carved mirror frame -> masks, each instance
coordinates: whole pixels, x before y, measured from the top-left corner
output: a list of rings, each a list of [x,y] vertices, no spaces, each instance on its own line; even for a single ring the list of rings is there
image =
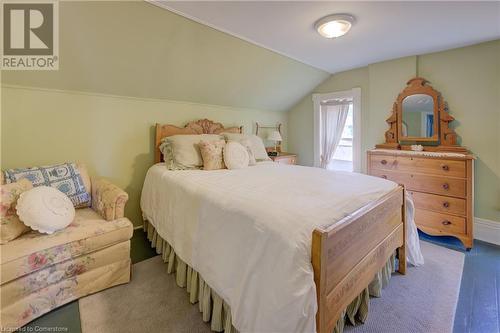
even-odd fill
[[[409,81],[406,88],[399,94],[396,101],[397,105],[397,125],[399,141],[408,141],[420,143],[421,142],[439,142],[439,121],[433,121],[433,135],[429,137],[423,137],[403,136],[403,101],[409,96],[415,95],[417,94],[430,96],[433,100],[433,111],[434,119],[438,120],[440,111],[440,94],[430,86],[426,85],[426,81],[423,79],[417,78]]]
[[[433,88],[426,79],[420,77],[416,77],[409,80],[406,87],[398,96],[393,105],[391,116],[385,121],[389,124],[389,128],[385,133],[385,138],[386,142],[383,144],[376,145],[377,148],[410,150],[411,144],[401,144],[402,122],[402,105],[404,98],[411,95],[418,94],[424,94],[429,95],[433,98],[434,104],[434,133],[432,137],[404,137],[409,141],[415,141],[417,144],[422,143],[436,143],[439,145],[428,145],[424,146],[424,150],[429,151],[442,151],[467,152],[466,148],[462,147],[457,144],[457,136],[455,132],[449,125],[454,119],[448,112],[448,108],[447,104],[443,99],[441,93]]]

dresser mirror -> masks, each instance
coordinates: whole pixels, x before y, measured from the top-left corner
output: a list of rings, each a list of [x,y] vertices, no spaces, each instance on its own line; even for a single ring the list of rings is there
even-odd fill
[[[377,145],[377,148],[404,149],[410,149],[411,145],[420,145],[424,146],[424,150],[431,151],[443,151],[466,152],[467,150],[457,144],[457,137],[453,129],[449,127],[450,123],[455,119],[448,112],[447,105],[439,92],[432,87],[426,79],[419,77],[415,77],[408,81],[406,86],[397,97],[393,105],[393,109],[391,115],[386,121],[390,127],[385,134],[386,143]]]
[[[432,96],[425,94],[418,94],[407,95],[402,101],[401,110],[401,129],[400,141],[438,141],[438,132],[437,123],[433,121],[438,117],[436,117],[437,107],[435,109],[435,104]]]

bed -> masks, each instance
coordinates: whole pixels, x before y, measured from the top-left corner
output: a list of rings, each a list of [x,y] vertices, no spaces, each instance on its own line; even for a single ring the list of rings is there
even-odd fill
[[[141,199],[141,207],[150,239],[159,253],[170,259],[169,265],[180,264],[177,283],[188,288],[192,302],[200,300],[200,309],[214,306],[204,317],[222,317],[212,322],[212,329],[228,331],[234,325],[239,331],[295,331],[329,333],[336,329],[347,308],[352,306],[354,300],[367,296],[365,292],[376,276],[387,267],[395,253],[400,259],[396,270],[403,275],[406,271],[405,210],[404,190],[401,186],[385,180],[360,174],[332,172],[321,169],[265,162],[240,170],[222,170],[210,171],[196,170],[170,171],[164,167],[159,146],[164,137],[181,134],[219,134],[224,132],[241,133],[242,127],[225,128],[220,124],[206,119],[189,123],[184,127],[157,124],[155,140],[155,165],[151,167],[147,174]]]

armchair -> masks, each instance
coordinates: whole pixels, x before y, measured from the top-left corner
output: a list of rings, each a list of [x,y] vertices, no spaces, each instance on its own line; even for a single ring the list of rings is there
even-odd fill
[[[91,207],[75,209],[75,220],[66,228],[49,235],[31,231],[7,243],[0,246],[0,331],[12,331],[55,308],[79,298],[119,284],[128,283],[130,279],[130,241],[133,231],[132,223],[123,215],[128,196],[126,192],[106,180],[88,177],[84,168],[81,175],[91,195]]]
[[[117,186],[106,180],[99,178],[91,178],[92,208],[107,221],[111,221],[118,218],[122,218],[124,215],[124,211],[125,205],[128,200],[128,194]]]

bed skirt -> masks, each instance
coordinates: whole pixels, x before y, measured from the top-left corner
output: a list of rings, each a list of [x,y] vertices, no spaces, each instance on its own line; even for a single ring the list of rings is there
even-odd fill
[[[236,333],[238,332],[232,324],[231,312],[228,304],[203,280],[202,276],[179,258],[169,243],[161,238],[156,231],[153,225],[144,219],[144,230],[151,245],[162,258],[167,265],[167,272],[170,274],[176,272],[176,282],[179,287],[186,288],[189,297],[189,301],[193,304],[198,303],[199,308],[204,322],[210,322],[211,330],[217,332]],[[334,329],[333,333],[342,333],[347,322],[353,325],[364,323],[368,315],[370,296],[377,297],[381,297],[381,291],[388,283],[392,274],[396,268],[396,257],[394,253],[386,263],[384,267],[377,273],[372,281],[351,303],[343,312]]]

